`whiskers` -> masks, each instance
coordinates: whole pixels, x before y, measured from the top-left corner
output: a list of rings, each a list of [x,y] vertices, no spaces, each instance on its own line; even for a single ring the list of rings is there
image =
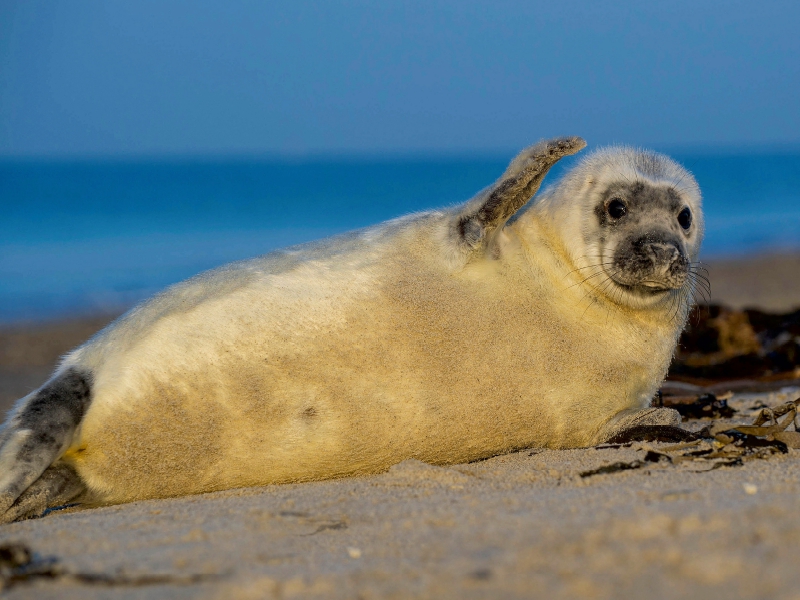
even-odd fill
[[[570,274],[587,269],[597,269],[595,272],[590,274],[579,281],[565,288],[567,290],[579,285],[581,285],[594,278],[603,275],[607,275],[605,268],[613,266],[613,262],[603,262],[576,269],[570,272]]]
[[[694,304],[707,306],[710,304],[711,290],[711,285],[708,271],[701,261],[689,264],[689,280],[691,287],[691,293],[692,295],[690,304]],[[700,313],[696,314],[699,324]],[[702,302],[698,302],[698,295]]]
[[[710,303],[711,289],[711,285],[707,268],[700,261],[689,264],[688,272],[693,290],[695,300],[698,292],[700,297],[706,304]]]
[[[679,319],[684,322],[687,317],[693,305],[698,303],[698,296],[705,304],[709,304],[711,291],[708,271],[700,261],[689,263],[686,283],[682,287],[678,289],[676,294],[672,294],[664,300],[669,299],[670,304],[667,311],[670,316],[669,321],[673,322]]]
[[[699,302],[708,304],[710,297],[710,282],[707,270],[701,262],[689,262],[685,284],[679,288],[670,290],[657,300],[639,296],[616,281],[617,275],[621,272],[621,268],[615,266],[614,262],[601,255],[581,257],[578,262],[591,263],[572,269],[564,278],[579,274],[577,278],[563,290],[566,291],[584,284],[590,284],[576,304],[576,306],[589,299],[588,303],[582,314],[583,319],[592,306],[601,305],[605,308],[607,322],[612,310],[620,310],[629,305],[634,308],[639,302],[642,308],[661,310],[669,323],[684,323],[693,305]],[[659,284],[659,281],[643,280],[640,284]]]
[[[619,272],[619,268],[614,268],[614,262],[601,255],[586,256],[580,257],[579,261],[597,261],[587,265],[575,268],[568,273],[565,278],[577,273],[581,275],[580,279],[565,288],[566,291],[591,281],[591,286],[584,293],[575,305],[579,306],[586,298],[590,299],[581,316],[582,320],[590,308],[598,303],[600,297],[604,297],[610,300],[602,303],[606,306],[606,318],[607,320],[612,309],[618,309],[620,299],[617,295],[623,293],[622,289],[614,286],[615,283],[613,277]],[[586,270],[591,270],[586,274]]]

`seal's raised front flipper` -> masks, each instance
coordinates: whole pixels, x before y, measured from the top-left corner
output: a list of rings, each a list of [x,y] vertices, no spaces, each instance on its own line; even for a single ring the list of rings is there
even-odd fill
[[[41,388],[21,401],[8,418],[0,435],[0,523],[8,522],[20,517],[39,512],[54,502],[64,503],[79,493],[77,477],[61,468],[49,469],[63,454],[73,441],[73,437],[91,401],[91,375],[74,369],[69,369],[56,376]]]
[[[549,169],[564,156],[575,154],[586,146],[586,142],[580,137],[568,137],[539,142],[520,153],[511,163],[501,178],[477,198],[467,204],[457,217],[455,222],[456,234],[464,245],[473,250],[487,250],[495,233],[523,206],[529,201],[538,190]]]

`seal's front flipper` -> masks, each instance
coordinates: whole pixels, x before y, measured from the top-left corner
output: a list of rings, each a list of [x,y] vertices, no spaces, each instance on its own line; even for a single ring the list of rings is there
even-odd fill
[[[12,506],[69,447],[91,400],[91,377],[88,373],[73,369],[68,369],[55,377],[40,389],[21,401],[11,414],[0,433],[0,522],[9,522]],[[60,492],[54,489],[53,494],[60,496]]]
[[[586,146],[586,142],[580,137],[569,137],[543,141],[521,152],[511,163],[501,178],[491,187],[474,200],[469,202],[459,214],[455,222],[456,234],[464,245],[473,250],[485,250],[490,244],[494,233],[501,229],[508,219],[530,200],[537,191],[550,168],[564,156],[575,154]]]
[[[623,411],[606,424],[597,437],[596,443],[625,443],[631,441],[660,441],[679,442],[692,440],[696,439],[696,435],[679,427],[682,420],[681,416],[676,410],[667,408],[647,408],[639,410]]]

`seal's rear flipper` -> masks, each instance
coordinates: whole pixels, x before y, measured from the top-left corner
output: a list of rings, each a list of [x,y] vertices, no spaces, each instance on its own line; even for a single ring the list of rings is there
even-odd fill
[[[540,142],[523,151],[513,160],[504,174],[496,183],[474,200],[469,202],[457,217],[455,222],[456,234],[464,245],[473,250],[487,250],[495,232],[501,229],[508,219],[530,200],[537,191],[550,168],[564,156],[575,154],[586,146],[586,142],[580,137],[567,137]]]
[[[70,466],[62,463],[58,463],[46,469],[36,481],[28,487],[7,511],[0,518],[0,522],[10,522],[23,519],[41,516],[50,508],[65,505],[85,491],[85,487],[78,475]]]
[[[12,521],[19,510],[9,510],[38,479],[59,459],[72,443],[74,435],[91,401],[91,374],[74,369],[68,369],[55,377],[40,389],[21,401],[8,418],[0,435],[0,523]],[[63,485],[63,476],[46,478],[32,490],[37,498],[63,496],[59,487],[45,493],[42,487],[48,483]],[[74,485],[68,485],[64,488],[74,489]]]

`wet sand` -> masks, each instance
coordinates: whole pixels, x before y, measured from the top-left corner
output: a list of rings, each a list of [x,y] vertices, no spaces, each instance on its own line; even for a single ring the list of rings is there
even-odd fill
[[[467,465],[439,467],[408,461],[381,475],[307,484],[262,487],[94,509],[57,511],[43,518],[0,527],[0,543],[23,542],[37,553],[37,564],[55,564],[52,576],[20,582],[4,592],[10,598],[410,598],[569,598],[800,598],[800,572],[796,568],[800,534],[797,500],[800,495],[800,450],[710,471],[708,462],[654,463],[636,469],[582,478],[581,473],[612,463],[642,460],[648,449],[665,445],[635,443],[629,447],[564,451],[525,451]],[[0,407],[4,410],[16,399],[41,384],[59,357],[113,318],[107,315],[52,323],[22,325],[0,328]],[[709,263],[713,301],[782,311],[800,306],[800,255]],[[747,422],[761,403],[773,405],[800,395],[800,380],[770,394],[737,394],[729,402],[738,408],[737,422]]]

